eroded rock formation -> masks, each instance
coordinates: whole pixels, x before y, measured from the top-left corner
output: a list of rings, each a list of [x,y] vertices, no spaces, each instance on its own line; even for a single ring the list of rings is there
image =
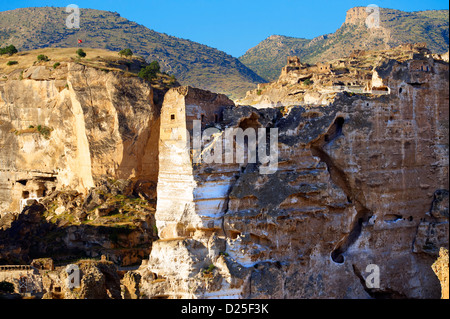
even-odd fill
[[[117,72],[108,72],[75,63],[63,63],[57,68],[37,65],[8,76],[7,81],[0,82],[0,211],[18,212],[23,206],[22,200],[41,198],[56,189],[68,188],[86,193],[103,174],[113,178],[156,181],[158,174],[159,109],[153,104],[153,90],[149,84],[135,76],[127,76]]]
[[[440,283],[431,266],[442,247],[448,248],[448,143],[449,63],[412,45],[412,54],[386,53],[374,65],[373,55],[359,52],[350,57],[354,67],[341,73],[326,65],[306,66],[292,58],[279,81],[246,96],[256,105],[266,98],[272,108],[237,106],[225,96],[189,87],[180,87],[168,90],[160,113],[152,101],[152,87],[139,79],[69,63],[56,70],[35,66],[0,83],[1,181],[1,211],[18,211],[23,204],[26,208],[19,217],[2,215],[2,234],[36,234],[45,215],[51,220],[67,213],[79,223],[110,217],[111,210],[120,215],[121,205],[113,203],[111,199],[151,202],[155,197],[151,185],[157,185],[155,221],[159,240],[152,244],[149,260],[123,278],[125,298],[440,298]],[[111,275],[115,286],[107,289],[108,276],[97,268],[87,267],[84,271],[89,289],[85,296],[117,297],[117,278]],[[348,80],[355,74],[359,74],[354,83],[370,90],[349,90],[349,81],[342,90],[325,91],[336,80]],[[66,236],[77,244],[84,245],[76,228]],[[154,219],[144,218],[138,221],[147,232]],[[276,161],[266,161],[273,145],[276,150]],[[99,185],[103,174],[112,178],[108,185]],[[282,89],[282,100],[273,100],[279,85]],[[297,94],[291,89],[310,87],[312,82],[312,89]],[[27,227],[14,227],[16,221],[22,221]],[[230,140],[227,131],[240,133]],[[228,161],[230,146],[236,154]],[[243,149],[243,160],[238,160],[238,151]],[[103,288],[95,292],[95,281]]]
[[[160,88],[154,90],[150,84],[128,71],[138,69],[144,61],[139,59],[122,61],[130,66],[125,70],[108,68],[100,57],[89,60],[89,66],[73,62],[61,62],[56,68],[40,63],[2,75],[0,86],[0,198],[0,263],[28,263],[35,257],[53,257],[57,260],[85,257],[96,258],[102,254],[109,255],[113,261],[120,265],[128,265],[138,263],[149,253],[154,236],[154,210],[158,172],[158,150],[160,105],[155,103],[154,92],[161,95],[164,90]]]
[[[177,181],[188,181],[185,186],[171,189],[158,184],[158,206],[156,217],[161,240],[155,243],[147,266],[142,268],[141,293],[154,298],[436,298],[440,296],[439,282],[431,269],[440,247],[448,247],[448,89],[449,71],[447,62],[430,58],[424,63],[421,59],[398,60],[388,59],[378,65],[376,71],[380,82],[388,88],[387,95],[338,93],[329,106],[297,106],[279,109],[257,109],[250,107],[225,107],[222,121],[214,125],[219,131],[203,147],[210,150],[222,139],[225,128],[278,128],[278,170],[273,174],[260,174],[260,162],[243,164],[203,163],[194,165],[189,148],[180,148],[163,159],[159,164],[177,173]],[[186,110],[188,104],[195,107],[212,99],[187,102],[186,94],[172,91],[162,108]],[[159,199],[174,198],[173,206],[159,206]],[[372,278],[374,268],[379,277],[376,285],[367,284]],[[221,109],[210,102],[212,113]],[[173,135],[169,139],[173,142],[178,138]]]

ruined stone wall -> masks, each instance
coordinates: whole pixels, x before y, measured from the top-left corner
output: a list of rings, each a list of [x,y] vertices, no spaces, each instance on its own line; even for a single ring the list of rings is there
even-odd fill
[[[43,291],[43,287],[42,278],[37,270],[28,266],[12,265],[5,265],[0,267],[0,282],[4,281],[14,284],[14,293],[40,293]]]
[[[214,123],[221,117],[222,109],[226,106],[233,105],[233,102],[224,96],[188,87],[181,87],[171,90],[166,94],[161,114],[160,166],[157,192],[158,196],[156,219],[159,232],[161,238],[175,238],[179,236],[184,236],[197,228],[195,218],[191,221],[191,213],[197,211],[203,211],[202,207],[197,207],[196,201],[202,201],[197,197],[210,196],[215,196],[215,191],[197,188],[206,186],[195,181],[191,155],[191,149],[193,137],[193,120],[202,121],[201,125],[204,129],[207,124]],[[198,192],[202,194],[197,196]]]

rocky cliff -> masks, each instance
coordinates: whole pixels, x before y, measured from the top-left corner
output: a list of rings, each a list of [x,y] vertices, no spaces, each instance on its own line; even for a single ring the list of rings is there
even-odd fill
[[[346,16],[345,23],[348,24],[361,24],[365,23],[368,16],[374,12],[374,8],[376,11],[377,9],[374,5],[371,9],[371,7],[355,7],[348,10]],[[379,7],[378,10],[380,10]]]
[[[449,45],[449,27],[448,10],[436,10],[409,12],[383,8],[378,8],[373,4],[366,7],[357,7],[349,9],[341,27],[334,32],[309,39],[290,37],[281,35],[269,37],[247,51],[240,59],[243,63],[264,78],[270,81],[276,80],[279,75],[280,70],[284,65],[287,56],[299,56],[301,60],[310,63],[323,62],[346,56],[353,50],[382,50],[390,49],[405,43],[425,42],[433,52],[442,54],[448,51]]]
[[[146,63],[141,59],[122,59],[106,51],[86,50],[91,58],[84,60],[69,58],[76,50],[61,49],[44,51],[53,61],[43,62],[31,61],[42,51],[24,52],[12,57],[20,62],[11,69],[2,62],[0,88],[0,224],[0,263],[28,263],[32,258],[51,257],[58,261],[83,257],[97,258],[103,253],[119,265],[137,264],[149,253],[154,235],[154,211],[158,170],[158,151],[160,106],[158,99],[165,91],[162,87],[155,88],[134,74]]]
[[[138,270],[141,276],[140,293],[156,298],[440,298],[440,285],[431,267],[438,255],[440,247],[448,247],[448,83],[449,65],[441,60],[428,59],[427,69],[413,59],[404,61],[387,59],[376,68],[379,81],[389,88],[387,95],[338,93],[332,103],[326,106],[295,106],[285,109],[256,109],[247,106],[225,107],[222,121],[214,125],[218,130],[204,147],[209,150],[220,141],[226,128],[278,128],[278,168],[274,174],[260,174],[261,163],[233,164],[215,163],[193,165],[186,150],[167,158],[164,164],[190,180],[172,214],[166,215],[167,206],[156,212],[156,219],[164,215],[164,223],[158,229],[161,240],[154,243],[148,264]],[[162,109],[204,104],[201,100],[188,103],[186,95],[174,92]]]
[[[86,223],[111,221],[140,224],[139,232],[115,235],[115,244],[129,241],[150,246],[152,227],[160,239],[152,243],[148,261],[124,277],[125,296],[133,298],[440,298],[440,283],[432,268],[441,247],[448,248],[448,175],[449,63],[437,57],[414,54],[405,58],[385,57],[370,67],[371,79],[362,79],[384,93],[335,91],[327,104],[301,102],[281,107],[261,108],[237,106],[225,96],[189,87],[172,88],[167,92],[160,112],[153,102],[151,86],[130,74],[104,71],[77,63],[66,63],[55,69],[40,64],[9,75],[0,84],[0,100],[2,211],[19,211],[22,204],[26,208],[17,220],[1,219],[0,246],[10,237],[18,239],[10,254],[20,251],[21,236],[40,235],[43,228],[21,227],[17,223],[45,225],[38,220],[50,222],[65,215],[74,219],[65,229],[64,242],[76,247],[108,246],[112,251],[118,247],[85,231]],[[105,289],[107,276],[94,269],[86,269]],[[157,187],[155,215],[150,205],[155,198],[152,181]],[[252,146],[252,133],[258,142],[258,150],[247,152]],[[237,153],[229,162],[226,144]],[[229,129],[243,133],[227,140]],[[325,82],[328,70],[315,69]],[[295,77],[287,69],[284,80],[289,81]],[[133,220],[123,220],[124,211],[131,213]],[[238,160],[238,148],[244,148],[243,160]],[[276,158],[267,158],[275,148]]]
[[[153,103],[153,90],[151,86],[136,76],[87,66],[79,63],[63,62],[56,69],[45,63],[18,70],[4,76],[0,84],[0,134],[1,138],[0,153],[0,210],[5,211],[19,211],[22,206],[21,201],[30,198],[39,199],[54,190],[66,188],[86,193],[100,177],[105,175],[114,178],[156,181],[158,174],[158,164],[159,108]]]

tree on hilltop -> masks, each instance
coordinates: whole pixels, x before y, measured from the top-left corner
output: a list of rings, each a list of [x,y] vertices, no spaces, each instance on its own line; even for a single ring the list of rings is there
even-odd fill
[[[78,49],[76,52],[77,55],[82,58],[86,57],[87,54],[85,53],[83,49]]]
[[[41,62],[46,62],[50,60],[48,57],[48,56],[41,54],[37,56],[37,60]]]
[[[18,51],[14,45],[9,45],[4,48],[0,48],[0,55],[8,54],[10,56],[18,52]]]
[[[127,58],[133,56],[133,53],[131,49],[127,48],[128,49],[124,49],[119,52],[119,56],[123,57],[124,55]]]
[[[160,73],[160,66],[158,62],[159,61],[154,61],[144,68],[142,68],[138,74],[138,76],[148,81],[149,81],[157,77],[157,73]]]

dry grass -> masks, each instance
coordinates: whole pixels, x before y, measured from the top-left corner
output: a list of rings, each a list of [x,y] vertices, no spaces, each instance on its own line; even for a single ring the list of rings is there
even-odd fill
[[[41,65],[49,67],[53,67],[57,63],[61,63],[74,62],[79,63],[88,67],[92,67],[106,72],[115,71],[121,72],[125,76],[137,76],[139,69],[126,70],[128,65],[132,62],[138,62],[134,65],[146,66],[145,58],[134,56],[130,58],[119,57],[118,52],[101,49],[83,48],[87,55],[85,58],[81,58],[76,54],[77,48],[45,48],[29,51],[19,52],[11,56],[6,55],[0,56],[0,81],[5,81],[11,73],[16,72],[22,71],[34,65]],[[175,86],[179,86],[179,83],[168,75],[164,74],[158,74],[157,78],[153,79],[151,82],[152,87],[156,89],[167,89]],[[42,62],[37,60],[38,55],[47,55],[50,61]],[[16,61],[19,63],[9,66],[7,65],[8,61]],[[16,77],[20,77],[16,73]]]
[[[107,66],[108,62],[122,61],[127,60],[118,56],[118,52],[111,51],[100,49],[82,48],[87,54],[86,58],[79,59],[76,53],[77,48],[43,48],[45,49],[40,49],[22,52],[19,52],[11,56],[5,55],[0,56],[0,73],[7,74],[19,69],[25,69],[37,64],[37,56],[41,54],[48,56],[51,61],[45,62],[39,62],[39,65],[53,66],[57,62],[70,62],[79,61],[83,64],[96,67],[101,67],[110,70],[115,70],[115,68],[111,68]],[[18,64],[9,66],[7,65],[8,61],[17,61]]]

